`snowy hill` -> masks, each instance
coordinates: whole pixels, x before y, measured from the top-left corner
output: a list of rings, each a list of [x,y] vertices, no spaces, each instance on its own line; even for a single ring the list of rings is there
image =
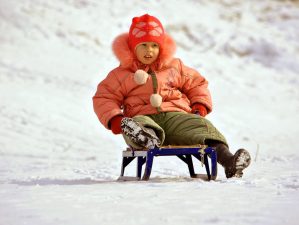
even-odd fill
[[[299,134],[299,5],[297,1],[270,1],[202,0],[174,1],[69,0],[57,1],[27,0],[19,1],[0,1],[0,199],[0,224],[37,224],[127,224],[256,224],[297,224],[299,179],[299,156],[297,142]],[[97,85],[118,63],[111,50],[111,44],[116,35],[128,31],[132,17],[148,13],[159,18],[167,30],[177,42],[178,48],[176,55],[186,64],[199,70],[209,81],[215,109],[208,117],[227,138],[233,152],[241,147],[248,149],[254,160],[242,179],[226,179],[220,165],[218,179],[215,183],[189,179],[186,166],[176,159],[156,159],[151,180],[147,182],[133,182],[125,183],[115,182],[120,173],[121,151],[126,147],[121,136],[115,136],[101,125],[94,114],[91,100]],[[133,173],[134,167],[127,171]]]

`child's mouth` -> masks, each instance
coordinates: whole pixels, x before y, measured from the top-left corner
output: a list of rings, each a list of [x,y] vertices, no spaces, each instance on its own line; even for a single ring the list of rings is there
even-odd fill
[[[145,55],[144,58],[149,59],[153,58],[152,57],[151,55]]]

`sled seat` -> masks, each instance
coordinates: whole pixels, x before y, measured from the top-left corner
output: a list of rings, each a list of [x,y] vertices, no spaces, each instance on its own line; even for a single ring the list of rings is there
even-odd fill
[[[121,172],[120,176],[118,180],[126,181],[131,180],[149,180],[151,173],[154,157],[161,156],[176,156],[180,159],[187,164],[191,178],[200,178],[204,180],[215,180],[217,176],[217,156],[216,152],[214,148],[203,145],[190,145],[188,146],[165,146],[157,148],[140,150],[141,149],[136,150],[131,148],[127,148],[122,154],[122,161]],[[136,157],[137,159],[136,177],[124,176],[126,166],[130,164]],[[193,165],[192,156],[199,160],[206,170],[206,174],[196,174]],[[141,179],[142,172],[142,168],[145,163],[144,173]]]

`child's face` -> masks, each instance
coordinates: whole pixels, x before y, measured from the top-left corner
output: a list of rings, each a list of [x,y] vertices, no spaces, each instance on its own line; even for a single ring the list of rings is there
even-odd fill
[[[135,52],[137,58],[141,63],[146,64],[151,64],[158,58],[159,52],[159,46],[157,43],[153,42],[144,42],[137,45]]]

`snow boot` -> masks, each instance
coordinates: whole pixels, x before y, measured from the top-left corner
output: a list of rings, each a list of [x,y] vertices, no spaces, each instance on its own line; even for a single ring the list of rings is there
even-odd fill
[[[154,148],[161,145],[161,142],[155,133],[153,129],[145,127],[140,124],[132,119],[133,118],[124,117],[121,122],[121,127],[123,134],[127,136],[133,143],[143,148],[149,149]]]
[[[226,176],[227,178],[236,177],[241,178],[243,174],[243,170],[248,167],[251,161],[251,159],[250,155],[248,151],[244,149],[240,149],[233,155],[225,144],[218,142],[219,143],[215,143],[211,144],[211,147],[215,147],[216,148],[217,156],[217,162],[221,164],[224,167]]]
[[[234,154],[233,159],[233,160],[230,166],[225,167],[225,173],[227,178],[236,177],[241,178],[243,174],[243,170],[248,167],[251,161],[251,159],[250,155],[248,151],[244,149],[240,149]]]

